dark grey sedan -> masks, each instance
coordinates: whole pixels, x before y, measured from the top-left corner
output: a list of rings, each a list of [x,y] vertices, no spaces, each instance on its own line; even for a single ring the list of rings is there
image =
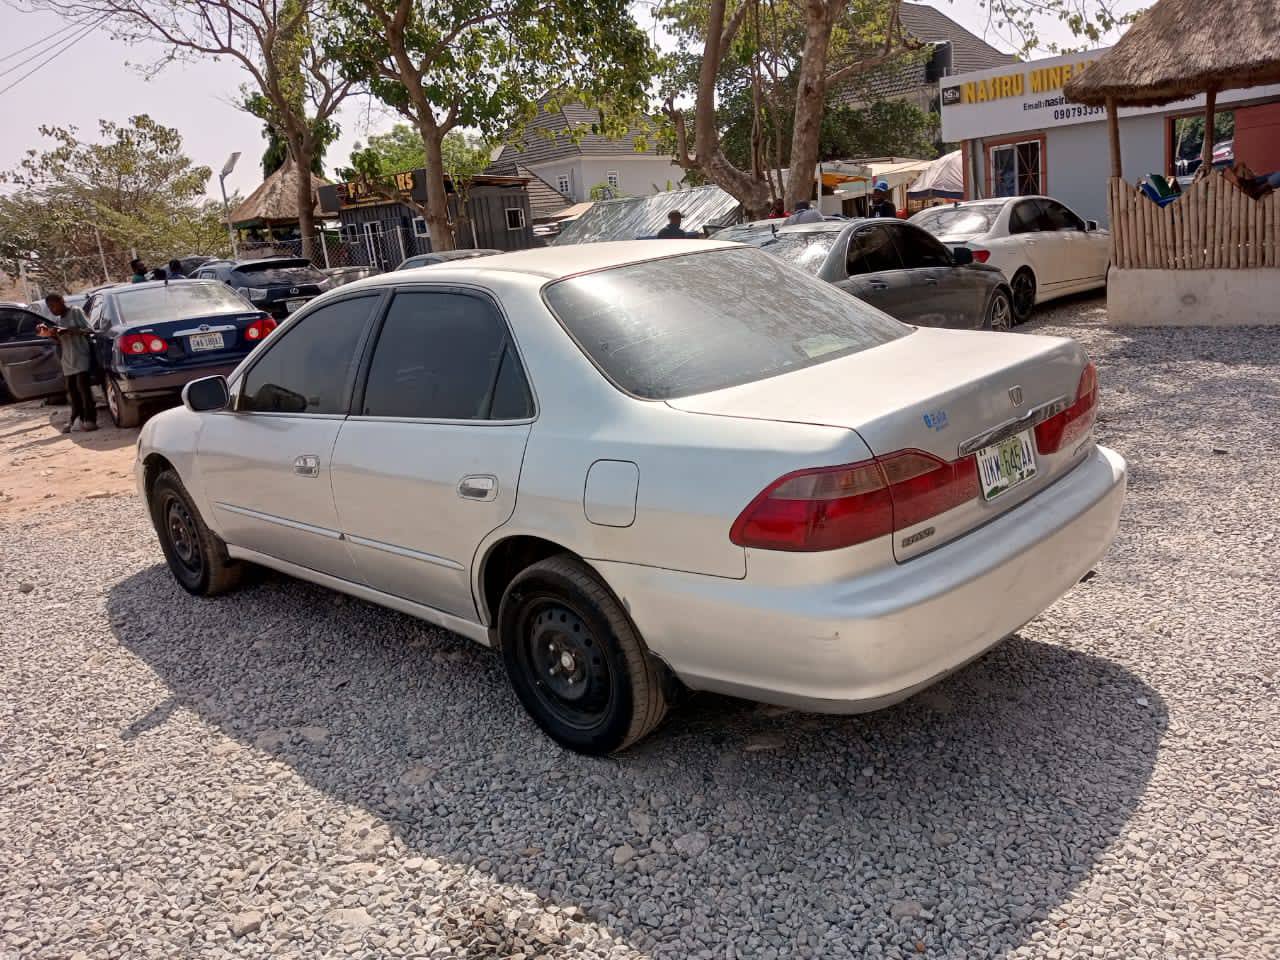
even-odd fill
[[[949,249],[922,229],[903,221],[880,218],[786,226],[752,233],[743,240],[833,284],[903,322],[924,326],[969,329],[1008,330],[1012,324],[1011,294],[1000,270],[973,261],[971,252],[963,248]]]

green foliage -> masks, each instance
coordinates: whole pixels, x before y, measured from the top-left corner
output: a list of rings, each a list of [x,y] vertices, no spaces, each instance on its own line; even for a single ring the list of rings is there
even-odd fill
[[[242,88],[241,108],[247,112],[263,121],[262,135],[267,141],[261,160],[264,180],[282,166],[288,155],[288,145],[282,130],[270,119],[274,114],[267,99],[261,93]],[[314,150],[310,165],[313,175],[324,176],[324,160],[327,149],[340,135],[340,126],[331,119],[318,120],[310,118],[313,135]]]
[[[180,134],[141,114],[122,124],[100,120],[98,142],[81,141],[75,128],[42,127],[40,132],[54,144],[44,151],[30,150],[18,167],[0,174],[0,180],[17,188],[0,199],[0,267],[13,274],[20,259],[44,284],[70,289],[103,279],[94,226],[101,235],[103,251],[113,269],[121,269],[132,251],[153,259],[196,253],[227,253],[227,233],[220,221],[221,206],[204,198],[211,169],[196,165],[183,153]]]
[[[424,163],[424,147],[421,135],[408,124],[397,123],[386,133],[369,135],[367,147],[356,142],[348,166],[338,168],[337,175],[344,180],[354,180],[361,176],[381,177],[422,167]]]
[[[1205,124],[1203,115],[1175,119],[1174,138],[1174,159],[1198,160],[1202,154]],[[1234,113],[1230,111],[1217,111],[1214,117],[1214,129],[1213,144],[1233,139],[1235,130]]]

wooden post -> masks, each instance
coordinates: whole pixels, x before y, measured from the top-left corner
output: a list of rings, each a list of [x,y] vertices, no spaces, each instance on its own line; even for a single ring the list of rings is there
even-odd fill
[[[1106,105],[1111,163],[1111,176],[1115,178],[1122,178],[1122,166],[1119,137],[1117,105],[1114,98],[1108,97],[1106,101]]]
[[[1216,89],[1208,89],[1206,94],[1204,139],[1202,147],[1202,165],[1207,173],[1212,167],[1213,143],[1215,138],[1214,131],[1214,120],[1216,100]]]

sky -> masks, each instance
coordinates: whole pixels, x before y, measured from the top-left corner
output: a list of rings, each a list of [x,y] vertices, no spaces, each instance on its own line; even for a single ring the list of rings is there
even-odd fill
[[[246,76],[232,61],[173,64],[151,79],[133,65],[154,63],[164,51],[160,46],[125,46],[101,31],[92,31],[58,57],[32,56],[32,51],[56,50],[59,42],[39,43],[65,25],[56,15],[1,6],[4,28],[0,45],[0,156],[0,170],[13,168],[29,149],[50,145],[37,131],[41,125],[78,127],[82,138],[95,140],[99,118],[124,123],[129,116],[145,113],[164,125],[178,128],[191,159],[214,170],[209,186],[210,196],[218,197],[217,174],[232,151],[241,151],[241,160],[227,180],[227,191],[248,194],[261,182],[260,158],[264,145],[260,122],[231,105]],[[391,127],[396,118],[363,97],[347,102],[338,118],[343,134],[327,153],[327,169],[346,164],[354,143]],[[1014,47],[988,27],[988,11],[975,0],[934,0],[935,7],[1004,51]],[[1045,40],[1065,45],[1079,43],[1058,23],[1045,23],[1040,31]],[[1120,0],[1121,10],[1134,9],[1136,0]],[[35,72],[14,85],[29,69]]]

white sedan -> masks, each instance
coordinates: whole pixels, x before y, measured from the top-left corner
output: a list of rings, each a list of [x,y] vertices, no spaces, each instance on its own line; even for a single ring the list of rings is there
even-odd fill
[[[230,589],[246,562],[260,564],[434,622],[499,650],[516,697],[548,735],[574,750],[596,754],[623,748],[655,728],[681,686],[830,712],[864,712],[898,701],[974,658],[1033,618],[1074,585],[1106,550],[1117,528],[1125,487],[1125,461],[1092,441],[1099,392],[1094,368],[1079,345],[1069,339],[911,327],[756,248],[705,241],[646,241],[543,248],[384,274],[330,291],[292,315],[230,375],[190,383],[181,408],[155,416],[141,432],[135,473],[172,574],[193,595]]]
[[[1035,305],[1063,295],[1106,287],[1110,252],[1109,232],[1082,218],[1058,201],[1043,195],[971,201],[930,208],[913,215],[909,220],[932,234],[949,246],[965,245],[973,249],[975,260],[1000,268],[1011,286],[1016,321],[1025,321]]]

